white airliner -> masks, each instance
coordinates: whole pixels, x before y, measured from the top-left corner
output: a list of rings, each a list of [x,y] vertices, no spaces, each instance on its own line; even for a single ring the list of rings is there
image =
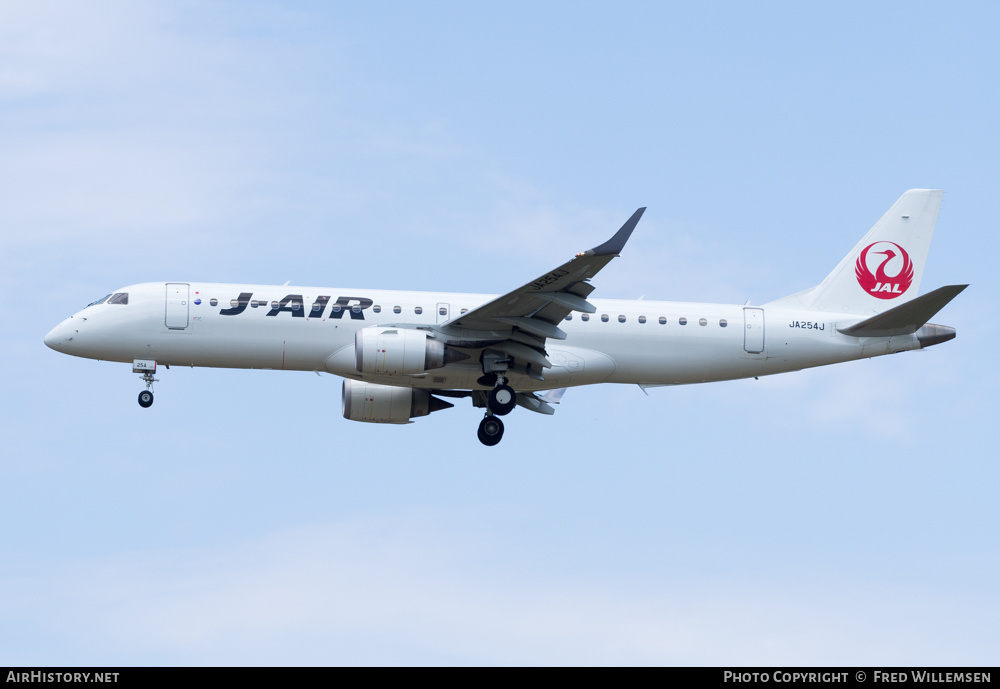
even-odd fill
[[[517,406],[550,415],[566,387],[603,383],[637,384],[643,388],[755,377],[927,347],[955,338],[954,328],[926,323],[968,285],[945,286],[917,297],[943,192],[917,189],[906,192],[818,286],[760,306],[632,300],[590,299],[595,275],[621,252],[645,209],[639,208],[611,239],[505,295],[178,282],[158,282],[128,286],[93,303],[56,326],[43,340],[50,348],[74,356],[130,363],[146,384],[138,404],[150,407],[156,365],[326,371],[343,377],[343,414],[348,420],[400,424],[453,405],[441,398],[470,397],[473,405],[486,410],[477,435],[485,445],[497,445],[504,432],[501,417]]]

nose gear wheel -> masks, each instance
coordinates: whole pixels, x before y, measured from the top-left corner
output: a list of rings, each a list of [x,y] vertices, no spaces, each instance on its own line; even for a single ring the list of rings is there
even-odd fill
[[[144,408],[150,407],[153,403],[154,399],[152,389],[153,383],[158,380],[153,377],[153,372],[147,371],[141,376],[146,385],[146,390],[139,393],[138,400],[139,405]]]

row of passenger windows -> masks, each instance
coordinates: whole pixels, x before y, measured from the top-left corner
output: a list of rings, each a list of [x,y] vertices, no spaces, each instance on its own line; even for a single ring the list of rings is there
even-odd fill
[[[265,300],[251,300],[248,305],[252,308],[267,307],[269,303]],[[321,312],[325,307],[325,303],[314,303],[310,309],[314,312]],[[300,307],[300,303],[292,301],[287,307],[296,312]],[[331,312],[336,313],[342,311],[344,307],[335,303],[331,308]],[[277,309],[281,306],[279,301],[275,300],[270,302],[270,308]],[[232,299],[229,304],[233,308],[239,308],[239,299]],[[403,311],[401,306],[392,306],[392,312],[397,315]],[[421,315],[424,310],[422,306],[416,306],[413,310],[416,315]],[[381,313],[382,305],[373,305],[371,308],[374,313]],[[448,309],[440,306],[439,311],[440,316],[448,316]],[[363,310],[360,306],[350,306],[351,310],[357,313]],[[218,305],[218,299],[212,298],[209,303],[214,307]],[[459,313],[464,314],[468,312],[468,308],[463,308]],[[93,304],[104,302],[105,298]]]
[[[700,318],[697,323],[701,326],[708,326],[708,319],[704,318]],[[683,326],[688,323],[687,317],[678,317],[678,323]],[[664,325],[668,323],[668,319],[661,315],[658,319],[659,324]],[[726,319],[719,319],[718,323],[719,327],[727,327],[728,323]],[[607,314],[602,314],[599,319],[603,322],[608,322],[611,317]],[[640,315],[637,320],[641,324],[647,323],[647,317],[644,315]],[[584,313],[579,316],[582,321],[589,321],[591,315]],[[629,319],[624,315],[619,315],[617,318],[620,323],[625,323]],[[569,314],[564,319],[568,321],[573,320],[573,314]]]
[[[439,307],[438,312],[440,316],[448,316],[448,309],[445,307]],[[374,313],[380,313],[383,308],[379,305],[375,305],[371,307]],[[402,307],[398,306],[394,306],[392,309],[393,313],[398,314],[402,313]],[[418,315],[423,314],[423,307],[417,306],[414,309],[414,313]],[[468,308],[462,308],[459,314],[464,314],[468,312]]]
[[[253,308],[269,306],[266,300],[251,300],[249,305]],[[117,294],[113,297],[125,297],[123,301],[116,301],[112,298],[109,303],[127,303],[127,294],[123,293],[121,295]],[[312,311],[319,312],[323,310],[326,305],[317,303],[312,306]],[[331,307],[332,313],[339,313],[344,307],[336,304]],[[663,315],[657,318],[659,324],[664,325],[668,323],[668,319]],[[699,326],[708,326],[708,319],[701,317],[698,321]],[[688,319],[684,317],[679,317],[677,322],[682,326],[688,324]],[[371,308],[374,313],[381,313],[382,305],[373,305]],[[392,312],[399,315],[402,311],[402,306],[392,306]],[[640,324],[644,324],[648,321],[646,315],[640,315],[637,319]],[[439,307],[439,315],[444,316],[448,315],[447,307]],[[599,319],[603,322],[609,322],[610,318],[609,314],[602,314]],[[413,310],[416,315],[421,315],[424,307],[416,306]],[[280,303],[275,300],[269,304],[272,309],[280,308]],[[727,327],[728,323],[726,319],[720,319],[718,323],[719,327]],[[590,320],[590,314],[580,314],[580,319],[585,322]],[[289,307],[294,311],[298,310],[300,305],[296,302],[292,302]],[[627,323],[627,317],[620,314],[617,318],[620,323]],[[363,309],[358,306],[351,306],[351,310],[358,313]],[[209,301],[212,306],[217,306],[218,300],[213,298]],[[233,299],[231,305],[235,309],[238,305],[238,300]],[[564,318],[570,322],[574,317],[572,313]],[[460,315],[468,312],[468,308],[461,308]],[[106,297],[95,304],[105,301],[109,298]]]

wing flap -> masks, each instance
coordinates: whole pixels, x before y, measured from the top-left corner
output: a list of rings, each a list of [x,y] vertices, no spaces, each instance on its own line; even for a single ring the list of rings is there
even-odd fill
[[[571,310],[586,313],[595,313],[597,308],[583,298],[568,292],[540,292],[533,295],[537,298],[543,299]]]
[[[500,349],[517,360],[522,360],[540,368],[551,368],[552,364],[543,353],[532,347],[512,341],[507,341],[497,345]]]
[[[550,322],[537,318],[519,318],[497,317],[494,320],[515,326],[522,330],[542,337],[560,340],[565,340],[567,336],[565,332]]]

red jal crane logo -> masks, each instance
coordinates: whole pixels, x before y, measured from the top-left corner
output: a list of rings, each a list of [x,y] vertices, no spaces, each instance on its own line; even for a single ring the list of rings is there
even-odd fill
[[[906,251],[897,243],[886,241],[880,241],[869,245],[863,249],[856,263],[856,275],[858,282],[864,290],[873,296],[882,299],[893,299],[905,293],[912,283],[914,271],[913,264]],[[868,262],[868,255],[884,255],[873,274]],[[879,251],[871,251],[872,247],[886,245],[886,249]],[[895,269],[893,276],[887,275],[887,268]]]

